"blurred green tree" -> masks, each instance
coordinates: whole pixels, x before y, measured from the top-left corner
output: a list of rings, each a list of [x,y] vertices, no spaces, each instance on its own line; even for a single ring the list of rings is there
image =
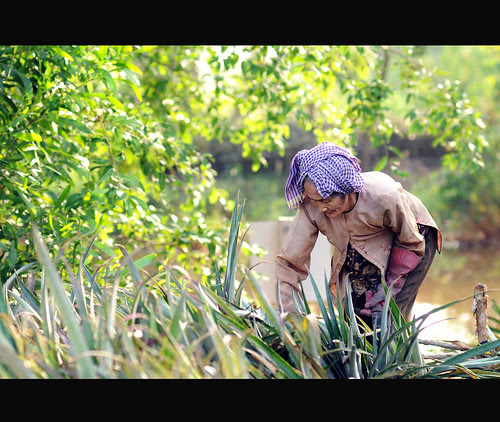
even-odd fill
[[[455,168],[444,166],[438,174],[432,175],[432,194],[435,198],[435,211],[437,216],[450,231],[456,234],[457,239],[467,243],[498,241],[500,237],[500,183],[498,179],[498,172],[500,160],[500,138],[498,134],[500,129],[500,116],[498,106],[500,98],[500,46],[477,46],[438,46],[428,47],[424,57],[426,66],[430,69],[438,69],[441,77],[454,82],[447,82],[456,86],[457,95],[453,98],[460,113],[472,115],[469,108],[472,103],[476,104],[484,122],[485,134],[489,144],[487,151],[483,153],[483,165],[473,172],[457,172]],[[463,162],[467,160],[467,147],[472,153],[476,148],[471,137],[470,142],[464,142]],[[450,141],[456,140],[451,137]]]
[[[189,252],[195,255],[200,243],[218,239],[216,231],[207,231],[201,205],[196,202],[210,186],[214,175],[208,158],[171,131],[168,121],[155,121],[152,117],[152,110],[144,100],[139,81],[142,72],[134,63],[134,59],[149,49],[126,46],[1,46],[0,51],[0,189],[0,245],[1,253],[0,277],[4,280],[14,269],[34,258],[33,246],[29,238],[30,222],[35,219],[50,246],[59,249],[69,240],[84,235],[99,235],[95,245],[107,255],[114,255],[110,236],[122,242],[165,245],[166,256]],[[189,204],[188,213],[176,211],[163,192],[168,187]],[[74,257],[80,254],[78,246],[68,254]]]

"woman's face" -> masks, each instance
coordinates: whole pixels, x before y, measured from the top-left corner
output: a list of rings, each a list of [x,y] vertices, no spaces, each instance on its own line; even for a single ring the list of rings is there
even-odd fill
[[[318,192],[314,184],[311,180],[306,180],[304,183],[304,195],[309,198],[314,205],[322,212],[326,214],[329,217],[333,218],[338,216],[345,212],[350,210],[351,206],[347,206],[348,201],[346,199],[336,195],[332,197],[328,197],[324,199],[322,197]]]

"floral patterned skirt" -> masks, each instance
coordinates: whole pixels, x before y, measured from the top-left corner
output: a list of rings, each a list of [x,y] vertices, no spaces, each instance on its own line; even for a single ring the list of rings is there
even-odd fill
[[[363,309],[366,301],[365,293],[368,289],[375,293],[379,284],[381,283],[381,272],[379,268],[367,260],[348,243],[348,246],[346,258],[343,266],[342,273],[344,275],[348,274],[351,282],[352,293],[351,295],[354,309],[357,314]],[[419,233],[424,236],[427,235],[429,227],[418,224]]]
[[[352,293],[351,295],[355,312],[357,313],[364,308],[365,302],[365,291],[370,290],[375,293],[379,284],[381,283],[381,272],[379,268],[367,260],[352,247],[349,242],[346,257],[343,267],[343,274],[348,274],[351,282]]]

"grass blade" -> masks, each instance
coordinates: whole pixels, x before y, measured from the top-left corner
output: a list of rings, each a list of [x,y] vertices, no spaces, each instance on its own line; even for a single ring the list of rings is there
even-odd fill
[[[239,251],[238,244],[239,227],[240,227],[241,220],[245,200],[241,205],[239,202],[240,193],[238,190],[232,214],[232,218],[229,233],[229,239],[227,251],[227,263],[224,289],[226,297],[230,303],[234,302],[235,290],[234,284],[235,280],[234,278],[237,265],[237,260]]]
[[[316,298],[319,307],[331,339],[335,339],[335,335],[331,318],[328,314],[324,304],[320,293],[313,276],[310,272],[309,275],[311,282]],[[325,274],[325,280],[326,278],[326,272]]]
[[[272,325],[283,339],[284,335],[280,320],[280,317],[277,311],[269,301],[263,292],[259,284],[255,279],[248,269],[245,269],[249,282],[251,289],[256,296],[263,310],[267,315]]]
[[[62,319],[68,330],[69,337],[71,341],[71,345],[78,363],[78,370],[80,378],[92,378],[96,375],[94,366],[91,358],[87,354],[89,350],[84,334],[77,320],[77,316],[73,307],[67,295],[62,281],[55,267],[50,258],[47,247],[42,239],[37,227],[33,221],[32,226],[32,234],[38,258],[40,263],[46,272],[47,279],[54,294]]]
[[[436,374],[440,372],[449,370],[454,368],[458,365],[465,365],[465,361],[474,358],[499,347],[500,347],[500,340],[490,342],[486,343],[464,352],[446,360],[431,369],[430,374]],[[497,358],[494,363],[499,364],[500,362]],[[476,361],[471,363],[477,363]]]
[[[285,326],[285,322],[281,320],[279,313],[269,301],[257,281],[247,268],[246,271],[251,289],[255,295],[263,310],[267,315],[271,324],[276,331],[288,350],[291,359],[298,365],[300,361],[300,357],[295,348],[296,346],[290,333]]]

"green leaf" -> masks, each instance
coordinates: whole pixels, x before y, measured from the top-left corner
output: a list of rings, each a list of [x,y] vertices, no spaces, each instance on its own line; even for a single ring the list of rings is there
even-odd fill
[[[131,87],[139,101],[142,102],[143,100],[142,95],[138,86],[133,82],[127,79],[120,78],[116,79],[126,83]]]
[[[53,291],[60,313],[63,322],[67,327],[72,349],[78,364],[79,375],[83,378],[94,378],[96,374],[95,369],[91,358],[88,354],[89,348],[83,332],[78,320],[75,310],[70,302],[65,290],[64,285],[49,255],[48,250],[42,238],[35,222],[32,222],[32,234],[38,258],[40,263],[45,270],[50,287]]]
[[[12,75],[17,82],[21,84],[25,91],[28,98],[28,101],[31,101],[33,93],[33,87],[31,82],[29,78],[21,72],[15,69],[12,69]]]
[[[374,171],[382,171],[386,166],[388,162],[388,156],[383,156],[378,162],[374,168]]]
[[[283,342],[284,342],[291,359],[295,362],[300,363],[300,358],[299,353],[291,342],[291,335],[284,323],[282,325],[280,315],[273,305],[270,302],[263,292],[261,287],[258,282],[248,269],[244,269],[248,278],[250,287],[252,291],[255,295],[262,308],[269,318],[269,320]]]
[[[500,347],[500,339],[495,341],[489,342],[466,351],[453,357],[446,360],[434,367],[430,372],[434,374],[445,371],[455,368],[459,365],[465,365],[466,360],[475,358],[484,354],[489,351]],[[498,361],[495,362],[498,364]]]
[[[65,189],[61,192],[61,194],[57,200],[54,205],[53,211],[56,211],[64,200],[65,200],[68,195],[71,188],[71,185],[67,185]]]
[[[238,244],[238,236],[244,204],[240,204],[239,195],[239,190],[236,197],[231,223],[229,235],[227,262],[227,266],[224,287],[227,300],[232,303],[234,299],[235,272],[236,270],[239,251]]]
[[[105,83],[108,89],[112,91],[113,94],[116,94],[116,89],[117,89],[115,80],[114,79],[110,73],[102,68],[97,68],[96,71],[99,75],[100,73],[104,78]]]
[[[76,120],[69,118],[61,116],[57,118],[56,123],[59,125],[66,127],[71,127],[78,130],[79,131],[88,134],[92,134],[93,132],[84,124]]]
[[[32,216],[36,215],[36,207],[32,204],[28,198],[22,190],[15,185],[11,185],[11,187],[18,195],[21,199],[23,203],[27,206],[27,209]]]
[[[329,334],[332,340],[336,338],[335,335],[337,334],[334,329],[334,326],[332,320],[336,316],[333,314],[329,316],[318,288],[312,274],[309,273],[310,280],[316,297],[316,300],[318,304]],[[325,272],[325,277],[326,287],[328,284],[328,278]],[[329,291],[328,286],[327,288],[327,295]]]
[[[107,98],[111,104],[115,106],[117,109],[121,110],[125,110],[125,107],[122,102],[119,101],[115,96],[111,95],[110,94]]]
[[[26,300],[26,301],[39,315],[40,311],[40,301],[36,295],[31,291],[19,277],[16,271],[16,279],[18,286],[19,286],[23,296]]]
[[[74,61],[73,57],[59,46],[52,46],[52,50],[58,54],[59,55],[72,62]]]
[[[106,254],[111,257],[115,257],[116,255],[112,248],[106,244],[102,242],[98,241],[95,241],[95,246],[99,249]]]
[[[132,174],[121,174],[121,177],[125,180],[130,184],[135,187],[140,189],[144,192],[145,190],[143,185],[140,179],[136,176]]]
[[[129,69],[134,72],[140,75],[144,74],[143,73],[139,68],[132,63],[130,62],[126,62],[125,65],[127,69]]]
[[[175,304],[175,309],[173,315],[170,325],[170,331],[173,336],[175,340],[179,341],[182,333],[182,318],[184,314],[185,310],[186,293],[186,289],[183,289],[181,293],[181,297],[179,302]]]
[[[134,261],[130,255],[123,246],[117,245],[120,250],[124,256],[127,267],[122,270],[120,275],[123,277],[130,274],[137,288],[140,289],[142,281],[142,278],[139,272],[139,269],[143,268],[153,263],[156,258],[156,254],[150,254],[142,257]]]

